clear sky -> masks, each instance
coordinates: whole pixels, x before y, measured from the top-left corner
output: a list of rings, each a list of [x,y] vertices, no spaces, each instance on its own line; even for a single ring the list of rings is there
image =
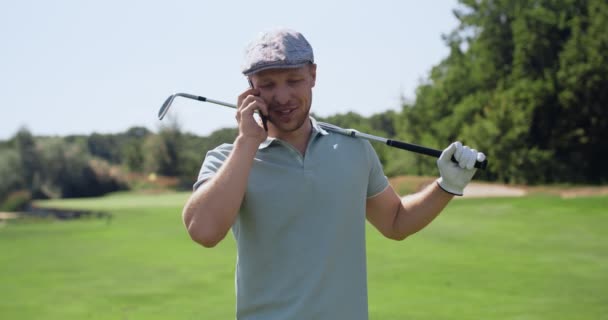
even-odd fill
[[[117,1],[63,1],[3,1],[0,11],[0,87],[2,116],[0,139],[10,138],[23,125],[36,135],[59,135],[121,132],[133,126],[144,126],[156,131],[160,124],[156,117],[158,109],[167,96],[175,92],[185,92],[234,103],[239,93],[247,88],[247,83],[240,70],[244,48],[259,32],[277,27],[287,27],[301,31],[313,46],[318,70],[312,110],[322,116],[354,111],[366,116],[391,109],[400,110],[400,98],[414,99],[416,86],[426,77],[431,68],[448,55],[448,49],[441,37],[456,28],[458,23],[451,11],[457,7],[457,0],[416,1],[412,0],[336,1],[326,0],[292,1]],[[184,130],[205,135],[217,129],[236,125],[233,110],[214,105],[181,98],[176,100],[170,112],[181,124]]]

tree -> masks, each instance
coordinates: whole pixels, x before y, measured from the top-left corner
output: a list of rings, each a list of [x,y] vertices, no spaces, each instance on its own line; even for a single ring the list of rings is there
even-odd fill
[[[26,188],[22,174],[23,170],[19,154],[16,150],[7,148],[2,148],[0,155],[0,177],[3,177],[0,180],[0,203],[2,203],[11,192]]]
[[[40,195],[40,183],[42,172],[40,156],[34,137],[28,129],[22,126],[18,131],[12,140],[14,141],[15,148],[19,156],[21,163],[21,175],[24,186],[31,191],[32,195],[35,197]]]
[[[178,176],[180,172],[181,161],[181,151],[183,151],[183,135],[177,118],[169,118],[169,122],[161,127],[158,134],[148,136],[145,141],[143,146],[144,154],[144,168],[147,173],[154,173],[166,176]]]
[[[143,146],[144,142],[149,135],[152,134],[146,127],[132,127],[119,137],[123,140],[121,154],[121,161],[130,171],[140,172],[144,171],[144,167],[145,159],[143,151]]]
[[[92,155],[106,160],[111,163],[120,163],[121,139],[115,135],[109,134],[105,135],[97,133],[94,133],[87,137],[87,142],[88,152]]]
[[[517,0],[462,0],[455,14],[461,25],[444,39],[451,49],[450,55],[432,70],[428,81],[418,88],[416,100],[412,105],[403,106],[400,122],[407,132],[400,133],[424,144],[444,146],[455,139],[460,139],[485,151],[490,157],[490,168],[477,176],[509,182],[541,183],[546,182],[606,182],[608,173],[600,162],[600,153],[608,147],[607,142],[602,137],[607,133],[606,109],[601,107],[608,103],[605,89],[608,85],[607,59],[605,53],[608,46],[608,3],[602,0],[539,0],[535,1]],[[417,161],[418,173],[424,173],[432,169]]]
[[[605,166],[604,155],[608,147],[608,142],[605,138],[608,133],[608,112],[606,108],[608,104],[608,53],[608,2],[600,0],[585,1],[586,6],[576,6],[577,11],[581,13],[566,22],[570,33],[569,38],[559,56],[559,70],[556,77],[559,86],[556,101],[559,106],[559,117],[560,121],[556,121],[554,130],[556,134],[548,142],[556,152],[556,158],[566,163],[568,168],[562,172],[573,180],[579,180],[575,173],[581,172],[585,180],[599,183],[608,181],[608,170]]]

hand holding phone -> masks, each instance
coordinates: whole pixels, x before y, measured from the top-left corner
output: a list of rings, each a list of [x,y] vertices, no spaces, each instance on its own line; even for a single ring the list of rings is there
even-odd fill
[[[261,112],[259,112],[260,117],[262,121],[263,127],[266,132],[268,132],[268,127],[267,125],[268,117],[264,116],[265,115]],[[254,89],[254,86],[251,80],[249,78],[248,81],[251,89]]]
[[[239,95],[237,102],[237,111],[235,117],[238,123],[239,132],[239,136],[252,138],[260,143],[266,140],[268,136],[268,133],[263,126],[261,119],[256,117],[255,114],[261,115],[267,113],[267,106],[264,100],[258,96],[259,91],[255,89],[247,89]]]

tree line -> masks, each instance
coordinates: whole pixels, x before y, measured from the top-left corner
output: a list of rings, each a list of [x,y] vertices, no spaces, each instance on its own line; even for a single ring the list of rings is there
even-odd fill
[[[0,143],[0,210],[21,210],[32,199],[65,198],[99,196],[111,192],[136,188],[140,179],[134,180],[129,178],[132,174],[176,177],[177,184],[171,186],[180,189],[189,189],[195,180],[206,151],[221,143],[234,140],[237,133],[236,127],[216,131],[205,138],[181,131],[177,122],[174,120],[167,125],[162,127],[155,133],[143,127],[133,127],[122,133],[110,134],[73,135],[62,137],[33,136],[27,128],[22,128],[9,140]]]
[[[607,183],[608,173],[603,157],[608,147],[608,113],[606,108],[608,100],[608,4],[605,0],[461,0],[454,12],[460,25],[443,39],[450,50],[449,55],[431,69],[427,79],[417,87],[415,101],[403,102],[401,110],[383,112],[367,117],[352,112],[317,119],[345,127],[440,149],[456,139],[485,152],[489,158],[488,170],[478,171],[477,178],[508,183]],[[120,168],[121,172],[154,173],[178,178],[180,188],[189,188],[196,177],[206,151],[220,144],[233,141],[237,133],[235,128],[221,129],[204,138],[180,130],[176,120],[155,133],[145,128],[135,127],[119,134],[92,134],[88,136],[35,137],[26,129],[21,129],[12,139],[0,143],[0,201],[5,201],[12,194],[40,197],[69,197],[95,195],[130,187],[115,169]],[[434,159],[374,144],[387,175],[437,175]]]

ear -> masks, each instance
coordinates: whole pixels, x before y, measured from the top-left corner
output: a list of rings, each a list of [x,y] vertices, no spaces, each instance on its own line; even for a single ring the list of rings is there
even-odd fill
[[[310,75],[312,79],[312,82],[311,87],[314,87],[316,82],[316,73],[317,65],[313,63],[309,65],[309,69]]]

